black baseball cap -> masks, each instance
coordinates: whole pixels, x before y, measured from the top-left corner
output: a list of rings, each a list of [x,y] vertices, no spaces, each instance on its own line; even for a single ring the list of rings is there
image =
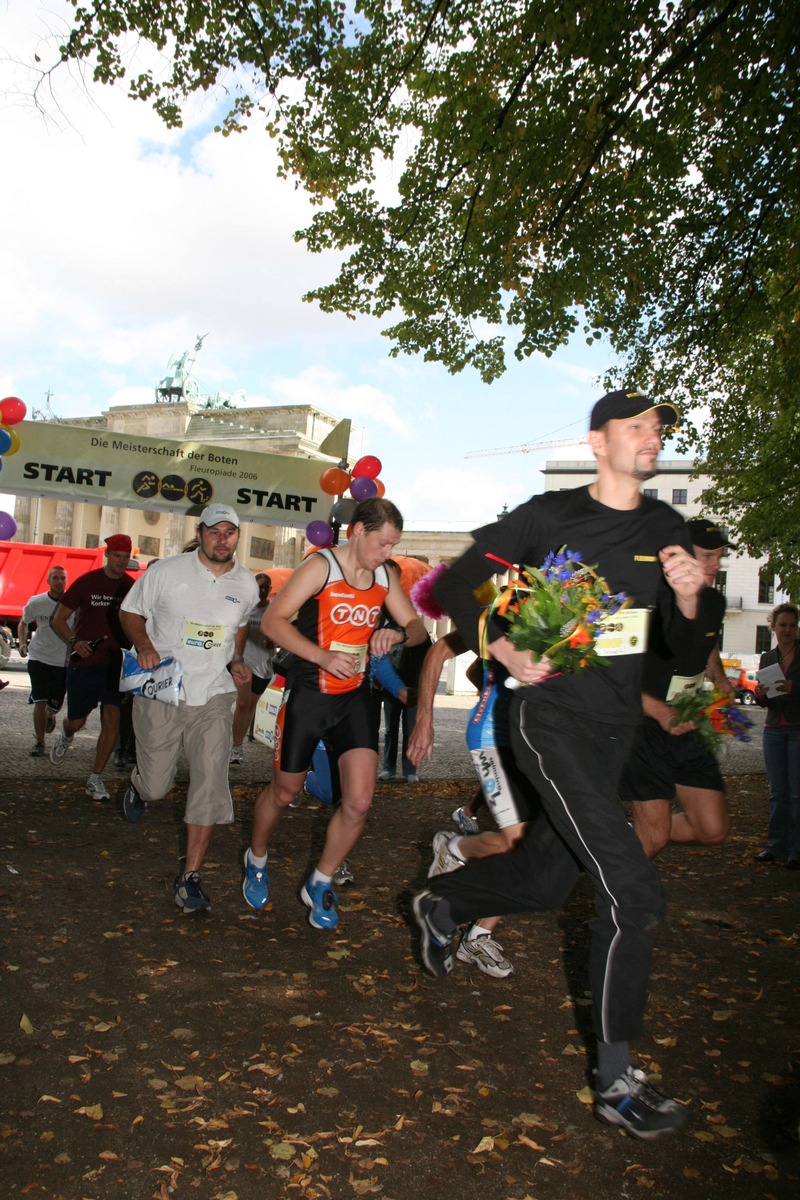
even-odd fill
[[[610,391],[596,403],[592,410],[590,418],[590,430],[598,430],[610,420],[627,419],[641,415],[646,412],[657,411],[663,427],[676,424],[680,418],[677,410],[670,404],[656,402],[650,397],[636,389]]]
[[[716,524],[708,519],[696,518],[686,522],[692,544],[706,550],[716,550],[728,547],[735,548],[725,535],[724,531]]]

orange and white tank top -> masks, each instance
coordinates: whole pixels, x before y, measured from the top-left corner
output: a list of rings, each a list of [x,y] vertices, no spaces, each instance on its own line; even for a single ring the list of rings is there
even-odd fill
[[[365,589],[355,588],[346,581],[339,562],[328,548],[317,551],[327,562],[328,576],[322,588],[302,605],[298,613],[296,624],[298,631],[325,650],[342,650],[360,655],[360,671],[349,679],[343,680],[331,675],[312,663],[298,661],[297,678],[303,685],[315,687],[323,694],[340,694],[353,691],[362,685],[367,663],[368,645],[372,632],[379,624],[381,613],[389,588],[388,568],[381,564],[374,573],[371,585]]]

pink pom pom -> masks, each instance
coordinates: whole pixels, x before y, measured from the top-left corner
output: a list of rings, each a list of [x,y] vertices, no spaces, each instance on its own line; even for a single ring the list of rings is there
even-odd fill
[[[421,615],[436,621],[446,619],[448,615],[435,598],[433,591],[436,582],[447,568],[448,563],[441,563],[416,582],[411,589],[410,597],[413,605]]]

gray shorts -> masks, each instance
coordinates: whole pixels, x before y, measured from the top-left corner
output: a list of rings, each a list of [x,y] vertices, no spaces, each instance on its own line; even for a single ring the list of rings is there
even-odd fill
[[[237,695],[232,692],[214,696],[203,705],[191,707],[182,701],[178,707],[139,696],[133,697],[133,724],[136,741],[137,765],[131,776],[132,783],[145,802],[162,799],[172,787],[182,751],[188,760],[190,778],[184,819],[186,823],[201,826],[232,823],[233,808],[228,779],[228,763],[232,742],[232,719]]]

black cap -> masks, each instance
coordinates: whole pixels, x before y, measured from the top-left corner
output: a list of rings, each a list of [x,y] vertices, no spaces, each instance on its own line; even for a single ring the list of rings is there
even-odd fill
[[[728,541],[722,529],[709,519],[697,518],[686,522],[692,544],[706,550],[716,550],[728,547],[735,548],[732,543]]]
[[[613,391],[605,395],[593,407],[590,418],[590,430],[599,430],[608,420],[627,419],[639,416],[646,412],[653,411],[657,412],[663,426],[678,424],[679,416],[677,411],[671,404],[659,403],[636,389]]]

